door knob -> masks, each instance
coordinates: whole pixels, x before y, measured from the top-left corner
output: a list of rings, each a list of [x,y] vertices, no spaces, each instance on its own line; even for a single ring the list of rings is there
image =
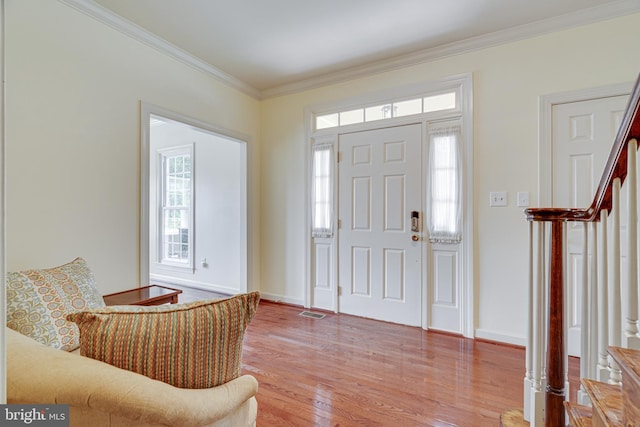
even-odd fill
[[[412,238],[411,236],[412,241],[417,242],[420,240],[420,236],[419,236],[415,234],[413,236],[412,234]]]

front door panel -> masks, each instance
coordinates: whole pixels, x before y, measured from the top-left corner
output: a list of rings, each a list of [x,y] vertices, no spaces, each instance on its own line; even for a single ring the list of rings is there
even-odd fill
[[[421,270],[421,241],[412,241],[410,211],[420,211],[422,205],[421,166],[421,125],[417,124],[341,135],[339,142],[340,159],[339,168],[339,215],[341,226],[339,233],[339,285],[341,289],[339,300],[339,312],[415,326],[421,326]]]

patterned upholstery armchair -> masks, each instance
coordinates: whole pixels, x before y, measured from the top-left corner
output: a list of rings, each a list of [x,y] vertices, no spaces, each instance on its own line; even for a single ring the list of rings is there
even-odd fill
[[[257,381],[251,375],[241,375],[240,366],[244,331],[257,309],[259,293],[244,294],[222,300],[153,307],[105,307],[86,262],[80,258],[54,269],[24,271],[7,274],[7,403],[24,404],[69,404],[71,426],[255,426],[257,413]],[[121,334],[124,327],[128,328],[126,335]]]

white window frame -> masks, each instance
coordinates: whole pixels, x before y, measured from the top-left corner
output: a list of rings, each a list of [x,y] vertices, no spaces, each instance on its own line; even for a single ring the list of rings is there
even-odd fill
[[[312,117],[311,130],[315,134],[340,130],[353,125],[372,125],[378,127],[383,125],[379,122],[388,122],[401,119],[421,117],[426,115],[433,116],[434,114],[443,115],[459,114],[461,110],[461,87],[449,87],[445,89],[435,90],[431,89],[423,92],[417,92],[402,96],[396,95],[391,98],[380,98],[355,105],[347,105],[316,110],[311,113]],[[426,100],[449,95],[454,95],[454,105],[450,107],[445,107],[433,109],[427,109]],[[405,104],[415,102],[420,106],[419,111],[404,113],[398,113],[398,107]],[[380,117],[369,117],[368,110],[383,110]],[[323,122],[327,123],[319,128],[318,124]]]
[[[463,179],[461,144],[462,138],[460,125],[458,121],[452,122],[441,122],[429,125],[428,132],[429,159],[427,170],[427,212],[426,216],[428,239],[433,243],[457,244],[461,242],[462,236],[462,177]],[[439,138],[445,138],[451,145],[447,150],[446,156],[449,164],[441,164],[435,153],[439,151],[436,145]],[[434,186],[442,179],[445,189],[445,194]]]
[[[334,228],[334,214],[333,216],[334,204],[333,196],[334,190],[334,165],[335,161],[333,144],[329,143],[315,143],[312,148],[313,153],[312,160],[313,164],[312,201],[312,237],[317,238],[329,238],[333,236]],[[327,162],[319,162],[316,156],[322,153],[326,158]]]
[[[158,168],[157,183],[158,192],[157,203],[158,220],[157,241],[157,262],[162,265],[178,269],[187,269],[194,271],[195,265],[194,261],[195,257],[194,251],[195,203],[195,152],[193,144],[187,144],[158,150],[158,165],[162,166]],[[187,210],[187,217],[189,222],[187,239],[188,253],[187,262],[175,261],[165,256],[165,215],[168,210]],[[188,205],[175,206],[167,204],[167,182],[166,163],[168,159],[188,155],[191,160],[189,190],[190,195]]]

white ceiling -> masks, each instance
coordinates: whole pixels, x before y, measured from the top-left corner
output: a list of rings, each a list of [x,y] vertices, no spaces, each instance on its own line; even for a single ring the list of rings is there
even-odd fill
[[[115,13],[214,68],[246,85],[257,93],[276,93],[296,85],[300,86],[340,79],[350,73],[378,70],[405,62],[423,60],[431,55],[444,55],[514,39],[639,11],[640,0],[319,0],[60,0],[66,3],[90,3],[102,13]]]

